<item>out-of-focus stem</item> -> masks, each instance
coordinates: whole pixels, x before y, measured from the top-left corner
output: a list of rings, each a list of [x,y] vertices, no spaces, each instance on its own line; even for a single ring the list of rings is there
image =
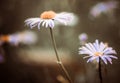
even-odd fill
[[[52,42],[56,56],[57,60],[57,62],[62,69],[62,70],[65,74],[70,83],[73,83],[67,71],[61,61],[58,55],[57,50],[55,39],[53,33],[52,28],[50,28],[50,31]]]
[[[103,83],[102,79],[102,75],[101,66],[101,58],[99,58],[99,66],[98,70],[99,74],[100,83]]]

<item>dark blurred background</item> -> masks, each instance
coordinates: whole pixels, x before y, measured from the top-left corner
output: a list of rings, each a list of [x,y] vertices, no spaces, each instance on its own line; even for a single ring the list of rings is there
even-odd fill
[[[100,2],[108,1],[110,0],[1,0],[0,3],[0,34],[2,35],[11,34],[22,31],[26,30],[30,30],[30,28],[26,26],[25,25],[24,21],[28,18],[33,17],[39,17],[42,12],[48,10],[52,10],[56,12],[71,12],[75,14],[79,20],[77,24],[76,25],[71,27],[69,26],[57,26],[53,30],[55,35],[58,51],[58,52],[60,56],[74,83],[99,83],[98,74],[97,69],[96,71],[96,66],[90,63],[86,63],[86,60],[83,59],[81,55],[78,55],[78,48],[80,47],[79,42],[78,35],[84,32],[88,34],[88,40],[86,40],[93,43],[95,39],[99,39],[100,41],[107,42],[117,51],[117,54],[118,60],[113,60],[113,64],[103,65],[102,71],[103,77],[103,83],[119,83],[120,79],[120,69],[119,64],[120,66],[119,58],[120,46],[120,5],[118,0],[118,6],[115,10],[114,15],[112,18],[106,15],[102,15],[102,16],[93,20],[90,19],[88,15],[91,7]],[[33,45],[25,45],[13,46],[7,43],[3,44],[0,48],[1,51],[0,51],[4,59],[4,61],[0,63],[0,83],[67,83],[66,78],[64,74],[61,70],[61,69],[56,62],[56,60],[54,52],[49,33],[49,29],[43,28],[39,31],[36,26],[36,28],[35,28],[30,31],[33,31],[37,34],[38,38],[38,42]]]

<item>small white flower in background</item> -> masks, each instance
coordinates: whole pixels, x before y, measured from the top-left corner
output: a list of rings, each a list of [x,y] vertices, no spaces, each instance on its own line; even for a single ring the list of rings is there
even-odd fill
[[[74,22],[74,20],[73,20],[75,16],[74,17],[73,13],[61,12],[63,13],[56,13],[53,11],[47,11],[43,12],[40,16],[41,17],[33,18],[29,18],[25,20],[26,25],[30,26],[30,28],[36,27],[37,26],[39,30],[41,26],[48,28],[48,27],[53,28],[55,26],[55,22],[58,22],[56,23],[67,25],[72,21]]]
[[[78,36],[80,43],[80,45],[83,45],[87,42],[88,36],[86,33],[82,33]]]
[[[29,44],[33,44],[37,41],[37,37],[35,33],[30,31],[22,31],[24,32],[20,32],[8,35],[4,35],[0,36],[0,41],[2,46],[3,43],[7,43],[5,42],[12,44],[13,45],[17,45],[21,43],[24,44],[28,45]]]
[[[30,45],[28,44],[33,44],[37,41],[37,37],[35,33],[30,31],[25,31],[17,33],[16,33],[9,36],[9,41],[11,44],[18,45],[20,43]]]
[[[107,45],[102,42],[99,43],[98,39],[97,41],[96,39],[95,43],[88,43],[84,45],[86,46],[81,46],[83,47],[79,48],[79,54],[84,54],[89,55],[82,58],[89,58],[87,61],[87,62],[91,62],[95,60],[98,62],[99,62],[99,58],[101,58],[106,65],[107,63],[107,61],[111,63],[112,65],[112,58],[117,59],[117,57],[112,55],[117,54],[115,50],[114,51],[112,47],[108,47]]]
[[[79,38],[80,41],[86,41],[88,39],[88,35],[85,33],[81,33],[78,38]]]
[[[109,15],[113,14],[114,9],[118,7],[117,6],[118,2],[116,1],[110,1],[106,2],[103,2],[99,3],[92,7],[90,11],[90,15],[95,18],[98,17],[103,13]]]

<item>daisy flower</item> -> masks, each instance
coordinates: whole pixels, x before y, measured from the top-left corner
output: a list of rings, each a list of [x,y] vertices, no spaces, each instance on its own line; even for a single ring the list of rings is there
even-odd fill
[[[112,13],[113,13],[114,9],[118,8],[117,7],[118,2],[114,1],[110,1],[106,2],[102,2],[97,4],[91,8],[90,13],[91,16],[96,18],[97,17],[98,17],[103,13],[108,15]]]
[[[37,39],[37,37],[35,33],[30,31],[25,31],[21,32],[8,35],[1,35],[0,37],[0,41],[1,45],[4,43],[9,43],[13,45],[17,45],[21,43],[24,44],[26,44],[27,45],[36,43]]]
[[[86,42],[88,38],[88,35],[86,33],[82,33],[78,36],[80,43],[80,45],[84,45]]]
[[[16,34],[11,34],[9,37],[9,43],[16,45],[21,44],[19,43],[26,44],[27,45],[36,43],[37,39],[37,37],[35,33],[30,31],[22,31],[24,32],[14,33]]]
[[[40,17],[33,18],[29,18],[25,20],[26,25],[30,26],[30,28],[36,27],[37,26],[39,30],[41,26],[43,26],[47,28],[48,27],[53,28],[54,27],[56,22],[60,23],[58,24],[62,24],[66,25],[72,21],[73,21],[74,16],[73,13],[61,12],[63,13],[56,13],[53,11],[47,11],[43,12],[40,16]]]
[[[81,33],[78,37],[80,41],[86,41],[88,39],[88,35],[85,33]]]
[[[112,65],[112,58],[117,59],[117,57],[112,55],[117,54],[115,50],[114,51],[112,47],[108,47],[108,45],[107,45],[102,42],[99,43],[98,39],[97,41],[96,39],[95,43],[90,43],[84,44],[86,45],[80,48],[79,49],[79,54],[85,54],[89,55],[82,58],[90,58],[86,61],[88,62],[91,62],[95,60],[98,62],[99,62],[99,58],[101,58],[101,61],[102,59],[104,63],[107,64],[107,61],[111,63]]]

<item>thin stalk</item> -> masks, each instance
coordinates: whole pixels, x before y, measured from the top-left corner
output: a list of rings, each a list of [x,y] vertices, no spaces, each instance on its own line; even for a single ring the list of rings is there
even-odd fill
[[[100,83],[103,83],[102,79],[102,75],[101,66],[101,58],[99,58],[99,69],[98,67],[99,75]]]
[[[104,71],[106,76],[105,76],[107,79],[107,83],[109,83],[108,77],[108,73],[106,65],[104,65]]]
[[[57,60],[57,62],[62,69],[62,70],[65,74],[67,78],[70,83],[73,83],[70,77],[70,76],[62,63],[58,55],[56,44],[55,39],[53,33],[52,28],[50,28],[50,31],[52,42],[56,56]]]

